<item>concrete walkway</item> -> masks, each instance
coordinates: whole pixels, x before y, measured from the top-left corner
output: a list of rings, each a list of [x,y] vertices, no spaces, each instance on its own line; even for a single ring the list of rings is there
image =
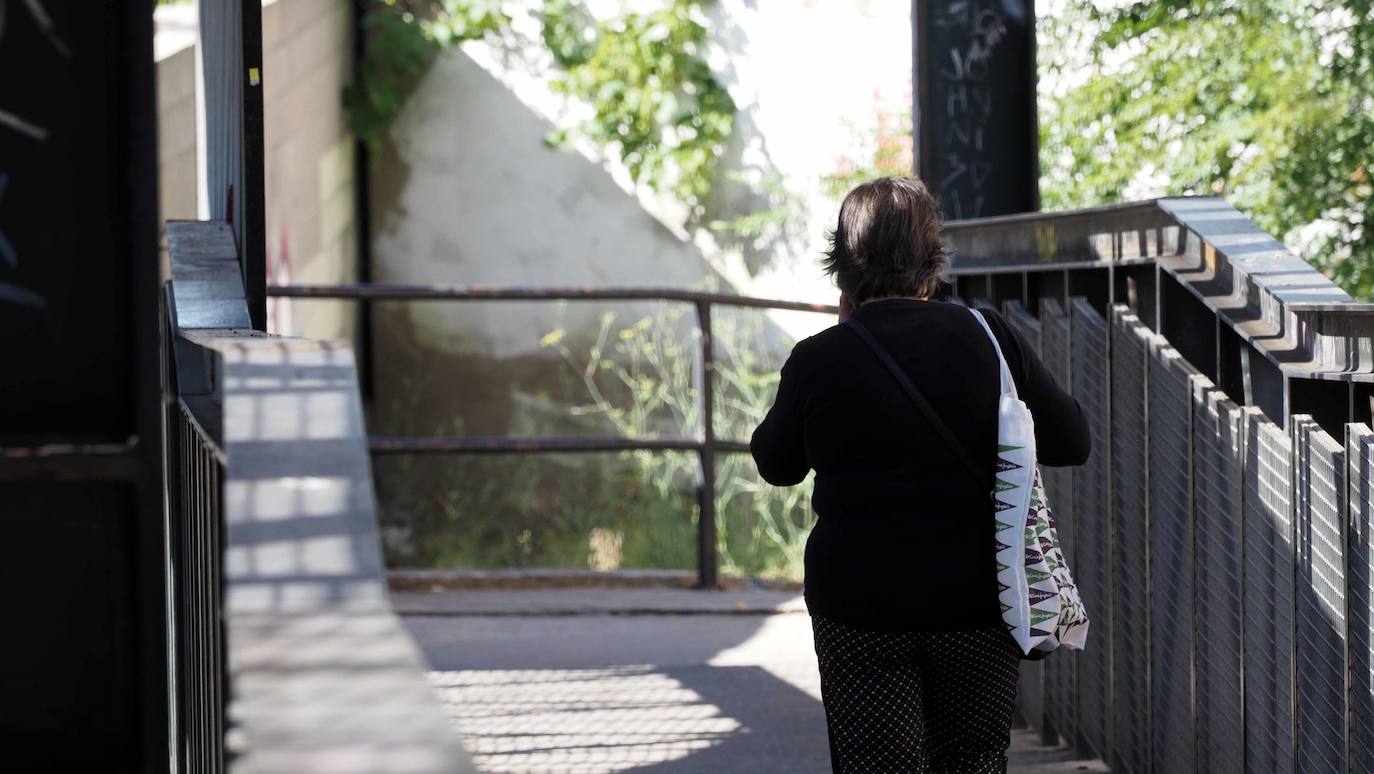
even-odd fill
[[[578,589],[552,590],[393,592],[393,601],[433,667],[432,678],[483,772],[731,772],[797,774],[830,772],[809,619],[796,593],[764,591],[700,592],[677,589]],[[1067,750],[1038,747],[1029,731],[1014,734],[1011,771],[1021,774],[1060,774],[1107,771],[1100,763],[1075,761]]]

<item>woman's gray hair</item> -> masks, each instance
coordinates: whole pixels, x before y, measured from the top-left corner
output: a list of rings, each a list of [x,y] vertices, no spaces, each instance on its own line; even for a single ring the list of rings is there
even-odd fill
[[[841,205],[837,225],[829,235],[830,247],[823,261],[824,270],[833,277],[839,289],[856,304],[872,299],[894,296],[929,297],[935,294],[948,265],[948,258],[942,242],[939,204],[922,181],[915,177],[883,177],[859,185],[847,194]]]

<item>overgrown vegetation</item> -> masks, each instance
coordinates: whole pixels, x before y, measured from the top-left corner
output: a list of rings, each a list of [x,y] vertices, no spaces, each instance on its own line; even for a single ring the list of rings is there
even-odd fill
[[[1042,94],[1042,196],[1047,208],[1067,208],[1156,195],[1198,194],[1223,196],[1360,298],[1374,298],[1374,186],[1370,161],[1374,153],[1374,5],[1368,0],[1238,0],[1222,3],[1205,0],[1151,0],[1107,7],[1085,0],[1072,0],[1062,14],[1042,19],[1040,60],[1047,80],[1066,84],[1055,94]]]
[[[376,159],[380,152],[385,132],[404,107],[418,81],[445,48],[504,29],[511,19],[501,10],[498,0],[372,0],[363,11],[361,32],[365,37],[365,54],[358,79],[344,88],[343,99],[353,133],[366,143]]]
[[[698,455],[690,452],[632,451],[619,454],[378,458],[377,467],[387,559],[390,564],[448,567],[493,567],[694,568],[700,475]],[[644,438],[693,436],[700,432],[699,362],[685,311],[665,308],[627,324],[609,311],[602,316],[595,337],[579,343],[561,327],[540,342],[561,361],[558,397],[530,398],[544,404],[522,412],[513,435],[550,433],[540,414],[557,414],[561,433],[613,435]],[[721,570],[740,575],[797,578],[801,576],[804,546],[813,518],[809,505],[810,485],[778,489],[760,481],[748,454],[718,454],[716,504]],[[716,318],[716,434],[722,439],[745,440],[770,407],[778,377],[776,363],[759,348],[765,337],[763,314],[720,312]],[[388,412],[393,418],[419,416],[419,406],[395,405]],[[441,431],[464,434],[461,421]],[[401,426],[395,432],[424,432],[422,428]]]

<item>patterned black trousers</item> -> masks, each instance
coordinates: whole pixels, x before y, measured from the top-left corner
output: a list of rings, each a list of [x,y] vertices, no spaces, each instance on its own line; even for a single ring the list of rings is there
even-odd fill
[[[1015,700],[1020,652],[1004,627],[961,631],[892,633],[864,631],[813,615],[813,629],[834,772],[846,774],[994,774],[1005,772],[1010,728]]]

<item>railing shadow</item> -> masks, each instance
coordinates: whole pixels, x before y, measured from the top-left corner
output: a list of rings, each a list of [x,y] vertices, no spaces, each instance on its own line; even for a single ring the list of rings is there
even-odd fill
[[[436,671],[431,678],[485,771],[563,770],[672,772],[703,771],[829,772],[829,756],[813,661],[799,661],[798,675],[780,675],[758,664],[741,664],[727,654],[779,620],[788,636],[800,635],[800,646],[809,649],[809,620],[799,613],[774,615],[656,616],[648,627],[639,616],[464,618],[460,627],[447,617],[407,618],[407,624]]]

